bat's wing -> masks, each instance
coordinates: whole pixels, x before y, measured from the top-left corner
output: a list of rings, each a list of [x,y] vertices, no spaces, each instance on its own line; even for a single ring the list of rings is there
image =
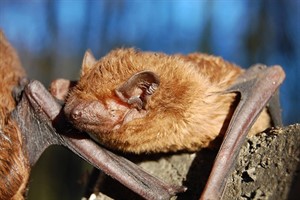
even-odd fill
[[[262,65],[256,65],[247,70],[227,92],[238,92],[240,95],[240,101],[231,120],[219,151],[217,155],[208,181],[200,199],[206,200],[209,199],[215,200],[216,199],[221,199],[228,177],[232,172],[233,168],[241,147],[245,140],[246,136],[259,114],[268,102],[277,91],[279,86],[283,81],[285,77],[285,73],[280,66],[275,66],[266,68]],[[280,119],[278,121],[274,123],[280,123]],[[276,96],[274,101],[276,105]]]
[[[100,169],[146,199],[169,199],[177,193],[184,192],[187,188],[180,186],[168,185],[147,173],[133,163],[122,157],[118,156],[111,152],[101,147],[90,139],[87,135],[76,130],[64,120],[64,116],[61,112],[61,107],[48,92],[40,82],[34,80],[25,87],[21,100],[12,114],[12,116],[17,122],[22,132],[23,142],[23,150],[27,152],[30,164],[33,165],[45,149],[52,144],[57,144],[65,146],[78,155],[97,168]]]
[[[268,105],[268,110],[270,114],[272,120],[273,126],[281,126],[283,125],[282,120],[281,109],[279,95],[279,90],[277,90],[271,98]]]

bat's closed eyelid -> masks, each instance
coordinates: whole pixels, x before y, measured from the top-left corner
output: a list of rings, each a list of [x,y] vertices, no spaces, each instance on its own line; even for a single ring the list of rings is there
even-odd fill
[[[112,115],[116,115],[118,116],[122,115],[127,112],[127,110],[130,108],[123,102],[119,101],[110,99],[111,100],[109,100],[105,102],[107,111]]]

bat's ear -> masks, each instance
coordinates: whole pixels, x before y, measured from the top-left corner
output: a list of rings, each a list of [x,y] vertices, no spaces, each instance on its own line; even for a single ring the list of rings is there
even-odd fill
[[[81,70],[81,76],[82,76],[88,72],[93,66],[96,62],[96,60],[90,49],[86,51],[84,56]]]
[[[154,72],[150,71],[143,71],[135,74],[131,76],[128,80],[115,90],[116,94],[123,102],[127,103],[136,108],[140,110],[141,109],[145,109],[146,104],[151,95],[154,94],[160,83],[159,78]]]

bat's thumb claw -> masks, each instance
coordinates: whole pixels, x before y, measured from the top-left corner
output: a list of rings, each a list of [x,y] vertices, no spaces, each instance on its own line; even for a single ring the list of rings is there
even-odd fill
[[[169,194],[172,195],[176,195],[176,194],[185,192],[188,188],[184,186],[173,185],[169,187],[168,190]]]

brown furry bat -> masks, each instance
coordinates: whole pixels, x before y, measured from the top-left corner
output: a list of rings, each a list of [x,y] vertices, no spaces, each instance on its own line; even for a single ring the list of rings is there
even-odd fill
[[[224,93],[237,79],[245,71],[233,64],[225,61],[221,58],[209,55],[197,53],[186,55],[168,55],[160,53],[142,52],[131,49],[120,49],[112,51],[97,62],[90,52],[86,53],[82,66],[81,77],[76,86],[69,95],[64,109],[67,116],[79,130],[86,131],[100,143],[112,149],[128,152],[138,153],[161,152],[172,152],[180,150],[196,151],[201,148],[208,147],[216,137],[225,133],[237,103],[235,98],[237,94],[231,93]],[[258,133],[270,126],[270,118],[265,109],[252,128],[250,134]]]
[[[21,66],[19,59],[15,51],[7,41],[2,31],[0,29],[0,199],[14,199],[18,200],[23,198],[29,176],[30,169],[26,154],[22,149],[22,139],[20,131],[15,121],[11,119],[9,113],[16,107],[16,103],[12,95],[13,88],[18,85],[20,78],[24,77],[25,73]]]

